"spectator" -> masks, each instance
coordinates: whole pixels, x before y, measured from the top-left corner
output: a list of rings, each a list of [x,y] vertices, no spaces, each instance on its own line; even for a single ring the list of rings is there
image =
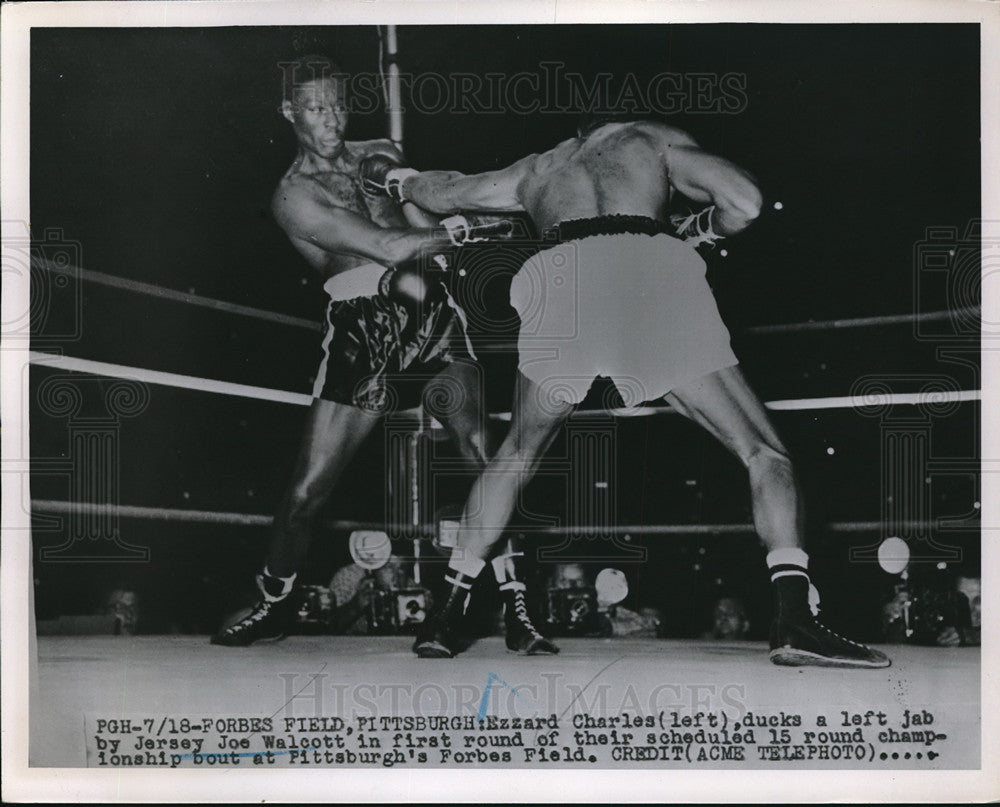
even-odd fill
[[[949,647],[979,645],[981,626],[981,578],[965,574],[954,576],[932,573],[927,575],[916,574],[910,579],[896,585],[892,596],[882,608],[881,619],[882,634],[885,641]]]
[[[714,604],[712,614],[712,628],[704,634],[703,638],[718,640],[740,640],[745,639],[749,631],[750,625],[745,605],[739,597],[721,597]]]
[[[114,635],[134,635],[138,630],[140,618],[139,597],[135,591],[122,587],[116,587],[108,596],[105,606],[105,613],[112,615],[115,619],[113,630]]]
[[[400,557],[392,555],[386,564],[370,573],[356,564],[352,563],[337,570],[330,582],[330,590],[334,602],[333,627],[335,633],[354,635],[365,635],[373,632],[376,627],[381,627],[379,620],[381,615],[377,607],[376,598],[379,592],[388,593],[398,589],[411,588],[415,586],[405,561]]]

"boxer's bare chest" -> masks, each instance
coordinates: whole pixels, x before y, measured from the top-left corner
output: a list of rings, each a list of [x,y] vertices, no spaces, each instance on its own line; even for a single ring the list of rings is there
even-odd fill
[[[332,170],[314,175],[313,179],[320,187],[332,206],[351,211],[382,227],[405,226],[406,222],[398,205],[390,199],[374,198],[363,193],[357,177],[357,172],[348,166],[342,170]]]

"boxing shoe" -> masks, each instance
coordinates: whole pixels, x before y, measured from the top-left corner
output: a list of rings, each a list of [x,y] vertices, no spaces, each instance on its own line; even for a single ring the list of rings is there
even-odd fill
[[[534,626],[527,611],[524,587],[504,591],[504,615],[506,634],[506,645],[509,650],[524,655],[546,655],[557,654],[559,650],[555,643],[543,636]]]
[[[453,628],[444,620],[431,617],[418,633],[412,648],[414,653],[420,658],[453,658],[459,651],[459,640]]]
[[[457,631],[467,606],[473,579],[450,568],[444,579],[453,585],[444,603],[419,629],[412,650],[419,658],[453,658],[462,647]]]
[[[771,626],[770,641],[771,650],[769,656],[774,664],[785,666],[810,666],[860,668],[882,668],[890,666],[891,661],[885,654],[841,636],[811,616],[799,620],[775,619]]]
[[[211,644],[232,647],[246,647],[256,642],[275,641],[285,638],[293,625],[297,611],[297,602],[291,591],[291,584],[265,573],[257,576],[257,584],[262,596],[260,600],[244,618],[221,630],[210,639]]]
[[[775,665],[790,666],[813,666],[847,668],[884,668],[890,666],[891,661],[885,654],[844,637],[822,624],[813,614],[808,603],[809,579],[800,575],[774,581],[777,608],[770,632],[770,659]]]

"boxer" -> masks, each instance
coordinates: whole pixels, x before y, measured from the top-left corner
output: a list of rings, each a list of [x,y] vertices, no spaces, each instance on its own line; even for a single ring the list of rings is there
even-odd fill
[[[345,136],[348,119],[345,77],[326,56],[304,56],[284,66],[285,84],[281,112],[291,125],[299,147],[294,161],[280,181],[272,199],[272,213],[294,246],[323,280],[328,303],[312,402],[292,478],[275,516],[266,563],[256,579],[261,598],[246,617],[220,630],[210,641],[223,646],[247,646],[257,641],[284,638],[299,606],[292,590],[309,546],[312,522],[363,441],[388,409],[413,407],[440,385],[450,388],[443,397],[461,402],[455,411],[435,412],[464,456],[481,468],[488,459],[479,378],[462,317],[429,257],[437,251],[502,233],[510,224],[503,222],[477,227],[458,215],[439,222],[410,204],[365,194],[357,177],[361,160],[376,155],[398,170],[403,157],[389,141],[348,141]],[[529,619],[507,621],[508,644],[527,654],[544,650]],[[508,546],[503,555],[516,557],[516,547]]]
[[[705,277],[706,265],[695,248],[739,234],[758,217],[763,196],[749,173],[725,158],[703,150],[685,131],[656,122],[584,120],[576,136],[543,153],[530,155],[501,170],[469,176],[453,172],[403,172],[372,161],[361,166],[365,184],[392,198],[441,214],[457,210],[526,211],[540,231],[555,235],[555,243],[525,262],[511,284],[511,303],[522,318],[518,374],[509,433],[471,492],[450,566],[454,589],[424,628],[416,649],[419,656],[454,656],[458,621],[469,590],[554,435],[600,374],[612,378],[630,405],[665,397],[672,407],[704,427],[738,457],[748,471],[756,530],[767,549],[775,606],[770,635],[770,658],[775,664],[873,668],[891,664],[884,654],[839,636],[817,620],[810,603],[811,587],[804,543],[802,498],[794,466],[764,407],[744,377]],[[705,208],[673,225],[662,216],[675,192]],[[561,268],[569,267],[571,282],[546,282]],[[534,298],[544,288],[544,305]]]

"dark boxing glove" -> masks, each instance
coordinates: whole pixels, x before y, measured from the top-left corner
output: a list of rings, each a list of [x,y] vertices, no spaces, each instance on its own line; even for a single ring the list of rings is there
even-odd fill
[[[387,196],[399,203],[405,201],[402,191],[402,183],[408,177],[419,172],[412,169],[401,166],[399,162],[388,156],[381,154],[373,154],[363,159],[359,166],[359,176],[363,191],[369,195],[378,196]]]
[[[381,277],[379,290],[380,294],[414,314],[425,313],[435,304],[444,302],[447,298],[447,291],[443,282],[444,271],[431,266],[425,261],[416,260],[404,263],[394,269],[390,269]]]

